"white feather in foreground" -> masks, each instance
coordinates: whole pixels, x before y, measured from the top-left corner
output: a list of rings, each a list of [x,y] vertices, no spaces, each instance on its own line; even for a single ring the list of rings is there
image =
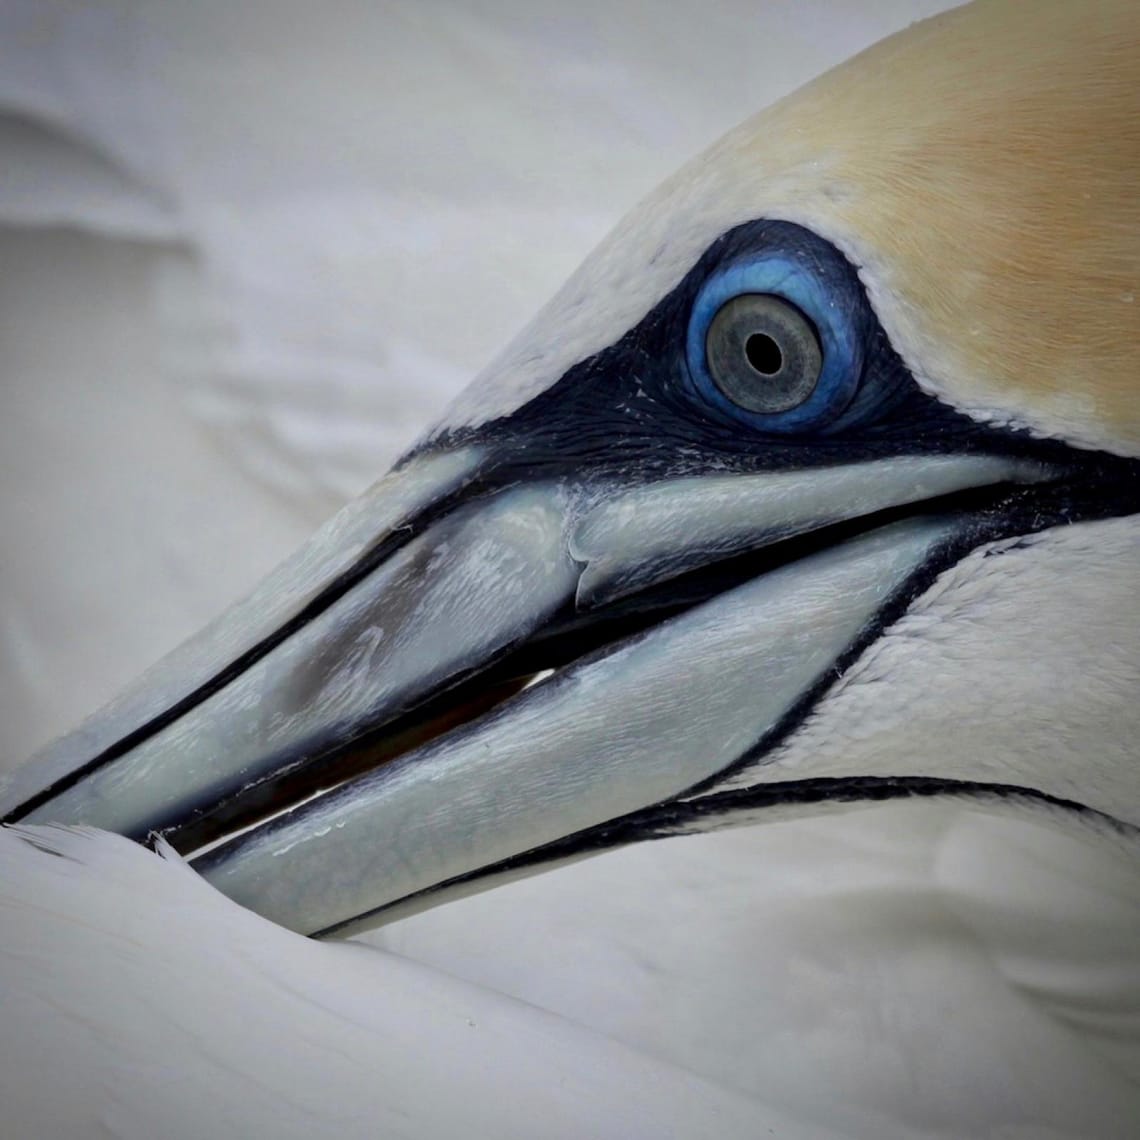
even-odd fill
[[[14,1138],[269,1137],[501,1138],[662,1137],[704,1135],[826,1137],[829,1132],[790,1123],[744,1096],[636,1052],[555,1016],[393,955],[355,944],[319,944],[290,934],[226,901],[169,852],[164,859],[106,833],[52,828],[0,830],[0,973],[4,977],[0,1070],[3,1135]]]

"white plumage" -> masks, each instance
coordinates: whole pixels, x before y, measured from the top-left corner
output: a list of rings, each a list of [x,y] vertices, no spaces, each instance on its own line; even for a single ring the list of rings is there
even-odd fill
[[[542,1135],[754,1135],[768,1126],[778,1135],[977,1135],[994,1128],[1032,1136],[1128,1136],[1135,1118],[1138,913],[1134,854],[1127,844],[1053,832],[1041,822],[996,823],[953,806],[909,805],[840,818],[644,845],[421,916],[375,936],[385,946],[557,1011],[559,1020],[389,955],[305,943],[229,906],[183,870],[115,840],[51,833],[43,840],[69,857],[55,860],[6,832],[3,841],[5,1027],[0,1065],[4,1101],[26,1134],[87,1135],[96,1121],[119,1135],[308,1134],[334,1128],[346,1135],[534,1135],[536,1118],[551,1124]],[[1136,540],[1126,535],[1106,585],[1127,595]],[[298,522],[290,507],[273,541],[287,543]],[[209,448],[185,456],[186,472],[200,470]],[[636,1054],[607,1042],[596,1030],[637,1047]],[[857,685],[834,699],[858,703]]]
[[[0,831],[0,913],[3,917],[4,1035],[0,1038],[5,1134],[12,1137],[153,1136],[196,1138],[208,1135],[304,1137],[333,1134],[349,1137],[502,1136],[688,1136],[712,1126],[722,1136],[751,1136],[760,1122],[787,1134],[788,1120],[736,1094],[556,1017],[401,958],[351,946],[308,942],[224,901],[171,853],[163,860],[106,833],[41,829]],[[796,1135],[827,1137],[828,1131],[797,1127]]]

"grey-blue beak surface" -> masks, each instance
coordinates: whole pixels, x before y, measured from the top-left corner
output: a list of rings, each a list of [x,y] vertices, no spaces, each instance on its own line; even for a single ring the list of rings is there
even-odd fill
[[[305,933],[342,932],[434,902],[447,884],[471,884],[512,858],[672,797],[724,771],[768,737],[936,554],[971,524],[961,512],[924,513],[922,504],[972,489],[1039,482],[1049,473],[1038,461],[987,456],[920,456],[755,474],[691,474],[645,479],[547,473],[494,479],[479,447],[414,456],[328,527],[251,598],[146,676],[131,693],[17,772],[3,791],[7,819],[90,824],[142,838],[157,830],[189,853],[257,824],[200,856],[195,864],[220,890],[278,922]]]

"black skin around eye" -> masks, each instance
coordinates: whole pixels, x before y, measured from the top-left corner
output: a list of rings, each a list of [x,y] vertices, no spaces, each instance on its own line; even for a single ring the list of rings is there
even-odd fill
[[[1069,449],[1061,442],[1034,439],[1027,434],[980,424],[921,391],[891,345],[872,308],[853,265],[832,244],[803,227],[783,221],[761,220],[738,225],[713,242],[682,281],[616,342],[568,369],[558,380],[510,415],[473,428],[452,429],[423,447],[481,444],[494,456],[495,480],[546,474],[588,478],[591,473],[617,472],[626,480],[692,472],[790,470],[906,455],[980,453],[1034,456],[1044,461],[1069,459]],[[791,435],[763,433],[722,415],[696,398],[687,372],[685,341],[694,300],[705,282],[728,262],[774,251],[796,257],[818,277],[863,344],[863,372],[859,389],[839,419],[814,432]]]

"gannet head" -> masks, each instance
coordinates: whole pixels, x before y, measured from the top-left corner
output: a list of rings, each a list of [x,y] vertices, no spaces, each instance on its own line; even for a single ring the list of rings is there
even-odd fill
[[[0,797],[6,819],[92,823],[141,838],[158,829],[188,852],[272,816],[196,859],[199,870],[238,901],[304,933],[347,932],[528,871],[636,839],[892,796],[941,794],[1074,813],[1116,828],[1140,827],[1140,786],[1131,757],[1140,722],[1140,620],[1132,598],[1140,569],[1140,402],[1137,398],[1140,106],[1140,12],[1128,2],[1046,0],[1031,11],[986,1],[933,18],[879,44],[729,134],[634,211],[421,443],[242,603],[142,678],[133,690],[16,773]]]

